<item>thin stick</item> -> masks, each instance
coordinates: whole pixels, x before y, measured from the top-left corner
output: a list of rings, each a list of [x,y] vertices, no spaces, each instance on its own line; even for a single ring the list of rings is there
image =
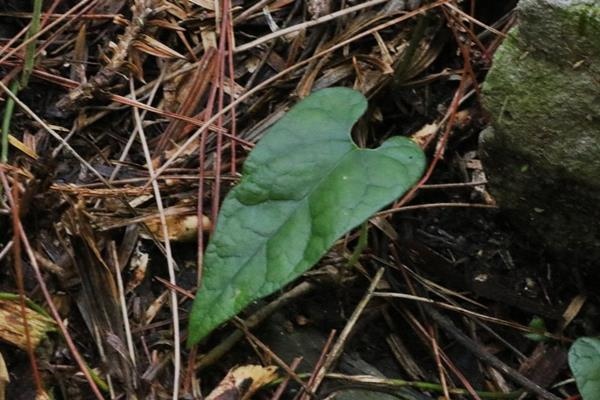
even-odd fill
[[[251,343],[254,344],[263,351],[267,353],[272,360],[287,373],[289,377],[299,384],[311,397],[315,397],[314,393],[311,390],[305,382],[295,373],[291,367],[287,365],[284,361],[267,346],[254,335],[244,326],[243,321],[240,320],[239,325],[242,329],[244,333]]]
[[[264,6],[272,0],[261,0],[249,7],[239,15],[238,16],[234,18],[233,22],[236,23],[242,22],[244,20],[251,14]]]
[[[327,358],[327,356],[336,334],[336,330],[334,328],[330,333],[325,344],[322,349],[320,356],[314,367],[310,378],[308,382],[308,387],[314,392],[317,388],[318,384],[316,381],[317,373],[322,367]],[[301,391],[295,398],[300,397],[301,400],[308,400],[308,394]]]
[[[467,182],[450,183],[430,184],[425,184],[420,187],[422,189],[436,189],[457,188],[479,186],[487,184],[487,180],[481,180],[483,181]]]
[[[415,210],[419,209],[440,208],[477,208],[498,209],[498,206],[494,205],[485,204],[477,203],[430,203],[428,204],[421,204],[406,206],[397,207],[382,211],[376,214],[376,216],[382,216],[392,214],[399,212]]]
[[[351,7],[346,8],[312,20],[281,29],[250,42],[244,44],[235,48],[233,52],[238,53],[248,50],[261,44],[285,35],[312,27],[323,23],[328,22],[340,17],[359,10],[377,5],[389,1],[387,0],[372,0],[363,2]]]
[[[11,239],[0,252],[0,261],[9,253],[14,243]]]
[[[117,254],[116,246],[114,241],[110,241],[108,247],[112,263],[115,269],[115,274],[121,310],[128,349],[131,362],[134,368],[137,368],[136,364],[136,360],[131,330],[127,313],[127,308],[122,277],[119,262],[119,258]],[[135,380],[134,385],[135,387]]]
[[[288,303],[292,300],[300,297],[312,291],[316,286],[308,282],[302,282],[259,310],[244,321],[244,326],[250,329],[256,326],[276,310]],[[199,371],[213,364],[233,347],[238,341],[242,339],[244,334],[241,330],[237,330],[226,338],[219,344],[211,349],[205,356],[199,360],[195,367]]]
[[[173,386],[172,399],[177,400],[179,396],[179,391],[181,368],[181,348],[178,303],[176,290],[170,289],[170,296],[173,330],[174,364]],[[172,286],[177,286],[176,280],[174,263],[170,244],[168,228],[158,181],[153,180],[152,184],[155,200],[159,214],[161,225],[165,251],[166,251],[167,266],[169,277],[169,281]],[[154,169],[152,165],[152,158],[145,135],[138,108],[133,108],[134,119],[146,161],[146,165],[150,176],[154,176]],[[135,100],[134,78],[130,78],[130,84],[131,96]]]
[[[438,370],[440,382],[445,400],[450,400],[450,396],[446,379],[446,372],[442,364],[440,353],[440,351],[433,328],[430,325],[430,329],[429,335],[436,366]]]
[[[223,128],[223,112],[224,96],[225,74],[226,65],[227,61],[226,46],[228,42],[228,31],[230,12],[230,2],[227,0],[222,0],[222,13],[221,28],[219,42],[219,55],[217,61],[217,76],[216,85],[218,85],[217,113],[220,116],[217,121],[217,128]],[[217,133],[216,144],[216,148],[214,154],[213,172],[215,177],[212,188],[211,220],[214,226],[216,225],[220,203],[221,173],[221,167],[223,151],[223,136]],[[198,201],[201,202],[205,199],[199,198]]]
[[[396,298],[416,301],[432,305],[438,306],[438,307],[462,313],[473,317],[500,325],[506,326],[526,332],[530,332],[532,330],[525,326],[517,324],[511,322],[496,318],[461,307],[418,296],[405,293],[387,292],[375,292],[373,296],[385,298]]]
[[[442,392],[441,384],[436,383],[427,382],[421,381],[407,381],[399,379],[382,378],[368,375],[349,375],[338,373],[328,373],[326,376],[327,379],[337,380],[345,383],[345,387],[349,386],[367,388],[387,388],[396,391],[402,388],[412,388],[424,391],[428,391]],[[507,393],[483,391],[477,392],[480,398],[495,399],[515,399],[523,394],[523,390],[520,390]],[[461,395],[465,396],[473,393],[463,388],[449,388],[450,393],[456,395]]]
[[[450,3],[446,3],[444,6],[449,8],[453,11],[457,13],[466,19],[471,23],[474,23],[488,31],[493,33],[503,38],[506,38],[506,34],[496,29],[481,22],[475,18],[461,10],[454,5]]]
[[[231,19],[231,3],[230,1],[228,11],[230,14],[227,21],[226,31],[227,39],[227,57],[229,80],[230,86],[232,90],[232,93],[230,97],[230,102],[234,99],[235,77],[234,68],[233,49],[235,45],[234,40],[233,22]],[[230,170],[231,175],[235,177],[236,171],[236,141],[232,138],[235,138],[237,134],[237,122],[236,109],[234,105],[231,110],[230,131],[232,137],[230,140],[230,147],[231,151],[230,160],[231,165]]]
[[[84,14],[79,16],[73,15],[69,15],[68,18],[78,18],[95,20],[98,19],[113,19],[120,14]],[[0,12],[0,16],[4,17],[8,17],[24,19],[30,19],[33,13],[29,12]],[[44,12],[44,19],[54,19],[64,17],[65,14],[61,13],[52,13]]]
[[[20,209],[18,185],[14,184],[12,189],[13,205],[11,208],[13,224],[13,247],[15,280],[17,285],[19,296],[19,302],[23,327],[23,332],[25,337],[28,356],[36,388],[37,395],[42,395],[44,392],[42,381],[34,351],[33,345],[31,341],[31,335],[29,323],[26,312],[26,298],[23,272],[20,235],[18,233]],[[5,190],[9,189],[7,186]]]
[[[122,162],[126,159],[138,133],[138,129],[136,124],[133,131],[125,145],[119,157],[118,162],[115,167],[109,178],[109,182],[113,182],[115,178],[120,170],[122,166]],[[160,84],[163,83],[164,78],[166,69],[162,69],[161,73],[157,79],[156,78],[155,84],[152,88],[146,104],[150,107],[154,99],[160,88]],[[140,118],[143,120],[145,117],[148,110],[144,109],[142,112]]]
[[[280,384],[274,393],[271,398],[271,400],[279,400],[286,388],[290,381],[290,377],[286,376],[285,378]],[[302,360],[302,357],[296,357],[292,362],[290,365],[290,370],[295,371],[296,369],[300,364]]]
[[[498,358],[485,350],[481,344],[471,339],[456,327],[454,323],[448,318],[444,316],[432,307],[423,307],[427,313],[450,335],[463,346],[471,351],[477,357],[502,373],[509,378],[523,387],[527,390],[547,400],[561,400],[561,399],[527,378],[516,370],[506,364]]]
[[[373,296],[376,288],[383,275],[385,268],[380,268],[373,279],[366,293],[354,310],[346,325],[342,331],[327,358],[327,359],[316,375],[313,386],[313,390],[316,391],[322,382],[326,374],[337,361],[341,355],[350,334],[363,311]]]

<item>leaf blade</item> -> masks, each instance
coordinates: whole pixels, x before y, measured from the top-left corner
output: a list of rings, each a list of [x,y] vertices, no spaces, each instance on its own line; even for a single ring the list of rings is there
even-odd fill
[[[591,400],[600,398],[600,339],[588,337],[581,337],[576,340],[570,348],[568,357],[569,361],[569,365],[573,373],[579,390],[583,400]]]
[[[203,286],[196,297],[190,317],[188,344],[194,344],[223,322],[236,314],[253,301],[276,291],[314,265],[340,236],[361,223],[373,213],[403,194],[422,175],[425,159],[419,147],[407,138],[398,137],[389,139],[377,149],[359,149],[350,138],[350,130],[366,108],[366,101],[362,94],[346,88],[331,88],[316,92],[294,107],[266,133],[245,162],[243,179],[228,195],[224,201],[214,234],[206,250]]]

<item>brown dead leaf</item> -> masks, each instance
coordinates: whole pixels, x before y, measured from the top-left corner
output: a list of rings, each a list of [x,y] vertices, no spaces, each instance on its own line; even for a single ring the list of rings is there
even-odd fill
[[[155,39],[150,36],[142,34],[133,43],[133,47],[141,51],[154,56],[162,58],[173,58],[186,59],[183,55],[172,49],[161,42]]]
[[[212,48],[217,48],[217,37],[214,29],[207,26],[200,26],[200,33],[204,50],[207,51]]]
[[[166,10],[167,12],[175,17],[180,20],[186,20],[188,17],[188,13],[181,7],[171,2],[166,2],[165,0],[164,5],[166,6]]]
[[[253,394],[261,387],[275,379],[277,376],[275,366],[246,365],[231,369],[219,384],[206,398],[206,400],[243,400],[250,399]]]
[[[214,8],[215,3],[214,0],[188,0],[189,2],[204,8],[208,10],[213,11],[215,10],[215,6]]]
[[[148,21],[148,25],[160,27],[176,31],[184,32],[187,30],[186,29],[173,22],[162,19],[153,19]]]
[[[587,300],[587,296],[580,294],[573,298],[563,313],[562,317],[561,330],[566,328],[575,318],[579,313]]]

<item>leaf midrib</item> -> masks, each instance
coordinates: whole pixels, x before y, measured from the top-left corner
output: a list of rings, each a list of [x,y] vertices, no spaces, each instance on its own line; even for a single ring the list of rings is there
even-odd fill
[[[286,218],[272,234],[269,238],[266,237],[251,255],[247,257],[228,282],[227,285],[229,287],[233,286],[233,280],[234,282],[243,270],[245,265],[247,265],[249,260],[253,259],[258,253],[261,250],[267,245],[271,238],[276,236],[289,220],[298,210],[301,207],[295,206]],[[319,180],[317,180],[313,186],[305,195],[295,202],[298,205],[302,203],[314,193],[317,187],[319,187],[321,183],[335,171],[345,158],[352,154],[364,150],[360,148],[350,139],[352,148],[347,152],[335,163],[332,166]],[[210,304],[214,304],[218,298],[222,297],[222,294],[213,300]],[[265,285],[264,281],[259,290],[261,292]],[[269,200],[267,201],[282,201],[280,200]],[[268,267],[268,257],[266,257],[267,265]]]

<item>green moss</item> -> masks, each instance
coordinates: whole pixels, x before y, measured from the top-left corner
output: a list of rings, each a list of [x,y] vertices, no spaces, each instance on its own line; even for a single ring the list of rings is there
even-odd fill
[[[518,226],[533,236],[537,236],[555,249],[583,249],[600,258],[600,227],[591,222],[600,219],[600,182],[597,178],[600,174],[600,83],[598,79],[600,68],[600,5],[596,2],[573,0],[575,6],[567,7],[564,2],[548,0],[522,0],[520,7],[520,26],[512,30],[495,55],[494,62],[483,87],[483,104],[490,113],[495,133],[482,142],[482,156],[492,191],[502,207],[509,209]]]
[[[600,55],[600,4],[594,0],[574,0],[569,3],[553,0],[522,0],[519,4],[519,16],[522,28],[521,36],[528,47],[529,51],[538,52],[557,63],[571,66],[591,56],[596,57]],[[592,69],[597,67],[592,64],[588,64]]]
[[[597,118],[600,114],[600,104],[598,97],[600,86],[590,74],[552,63],[524,51],[513,41],[502,47],[496,54],[495,66],[489,73],[484,86],[484,103],[487,109],[491,111],[495,126],[507,146],[516,146],[540,162],[563,166],[568,173],[580,175],[593,179],[599,172],[594,168],[590,168],[596,161],[594,156],[586,149],[579,150],[583,139],[597,134],[600,122]],[[576,161],[566,162],[564,156],[566,152],[580,153]],[[586,116],[579,119],[575,116]]]
[[[573,23],[577,26],[577,31],[580,36],[587,37],[600,47],[600,6],[590,5],[581,5],[573,7],[571,18],[573,19]],[[569,14],[564,17],[569,18]]]

